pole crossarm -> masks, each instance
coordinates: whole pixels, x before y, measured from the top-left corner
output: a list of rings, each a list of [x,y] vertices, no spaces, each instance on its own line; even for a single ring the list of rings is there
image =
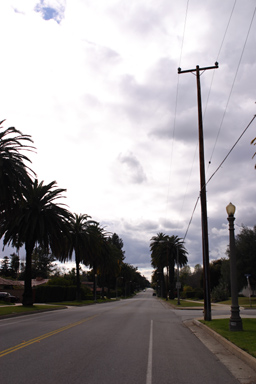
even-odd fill
[[[204,71],[206,70],[219,68],[219,66],[218,62],[215,62],[215,66],[205,67],[200,68],[198,65],[195,69],[183,70],[181,70],[180,66],[178,69],[178,74],[186,73],[191,72],[196,72],[199,68],[199,71]]]

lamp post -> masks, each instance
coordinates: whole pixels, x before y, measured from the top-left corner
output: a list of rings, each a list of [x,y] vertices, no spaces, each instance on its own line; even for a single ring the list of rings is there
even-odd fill
[[[231,297],[232,301],[231,308],[231,315],[229,323],[229,331],[242,331],[243,329],[238,302],[237,276],[236,258],[235,249],[234,225],[235,216],[234,215],[236,208],[231,202],[226,208],[228,216],[227,220],[229,221],[229,236],[230,258],[230,271],[231,293]]]

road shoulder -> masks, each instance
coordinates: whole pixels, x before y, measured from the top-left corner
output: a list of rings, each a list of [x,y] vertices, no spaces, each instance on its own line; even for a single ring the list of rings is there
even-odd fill
[[[237,347],[209,328],[195,319],[183,321],[183,324],[190,329],[190,330],[216,357],[220,361],[224,364],[238,381],[243,384],[256,384],[256,359],[251,356]]]

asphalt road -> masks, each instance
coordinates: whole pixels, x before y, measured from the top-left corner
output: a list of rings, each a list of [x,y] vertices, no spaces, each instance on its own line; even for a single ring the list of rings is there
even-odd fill
[[[149,288],[132,299],[109,303],[61,310],[7,319],[0,321],[0,383],[5,384],[66,384],[80,383],[93,384],[159,384],[181,383],[188,384],[213,384],[217,383],[234,384],[239,383],[225,366],[200,341],[181,321],[194,315],[188,311],[177,311],[168,309],[158,300],[152,296],[152,292]]]

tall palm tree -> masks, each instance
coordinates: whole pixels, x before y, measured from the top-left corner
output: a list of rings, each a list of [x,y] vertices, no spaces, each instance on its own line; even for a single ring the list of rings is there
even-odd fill
[[[67,251],[67,247],[69,232],[69,222],[70,214],[67,209],[62,206],[64,204],[57,204],[55,200],[61,198],[65,189],[56,188],[56,182],[54,181],[46,185],[36,179],[33,183],[23,190],[23,197],[18,210],[14,221],[1,229],[0,236],[4,235],[4,245],[17,243],[25,245],[26,255],[25,278],[25,284],[23,298],[23,305],[33,305],[33,300],[31,282],[31,265],[32,253],[37,242],[42,248],[47,249],[51,248],[53,255],[59,259]]]
[[[168,238],[168,249],[169,261],[168,259],[169,267],[169,288],[170,286],[169,295],[170,299],[174,299],[174,294],[175,288],[174,290],[175,268],[175,264],[179,263],[179,267],[186,265],[188,261],[187,256],[187,251],[182,240],[177,236],[173,236],[173,235],[169,237]]]
[[[77,300],[81,300],[81,288],[80,275],[79,270],[81,261],[88,266],[91,252],[90,225],[96,222],[87,219],[91,217],[86,214],[75,214],[71,215],[70,222],[70,235],[68,247],[68,252],[67,257],[72,260],[73,253],[75,254],[76,268],[76,281],[77,285],[76,298]]]
[[[167,252],[164,245],[165,245],[167,240],[168,236],[161,232],[157,234],[158,235],[152,237],[150,241],[151,261],[152,266],[158,271],[156,272],[159,276],[161,288],[161,295],[163,298],[164,292],[166,292],[166,296],[167,298],[167,293],[166,288],[167,284],[165,284],[164,275],[164,268],[168,266],[167,259]]]
[[[89,265],[93,270],[93,275],[95,276],[94,281],[94,298],[96,294],[96,276],[100,271],[100,269],[103,269],[103,265],[105,261],[106,256],[109,251],[107,243],[106,245],[106,240],[107,234],[104,228],[100,227],[99,223],[95,222],[89,227],[90,238],[89,255]]]
[[[151,262],[153,267],[157,268],[157,273],[159,273],[162,280],[162,286],[165,287],[164,283],[163,274],[163,270],[165,266],[167,269],[167,276],[169,273],[168,279],[165,290],[166,294],[166,298],[168,298],[168,292],[170,298],[174,298],[174,272],[175,264],[177,264],[177,254],[179,257],[179,266],[183,266],[187,264],[187,252],[181,239],[176,236],[169,236],[162,233],[158,233],[157,236],[153,236],[151,240],[150,246],[151,252]]]
[[[32,183],[30,176],[35,173],[25,164],[27,163],[31,163],[30,159],[21,152],[25,150],[33,152],[34,148],[31,144],[33,142],[30,135],[24,135],[18,130],[13,127],[11,127],[4,130],[0,131],[0,217],[1,221],[6,219],[10,221],[10,215],[17,206],[17,203],[22,199],[22,189]],[[2,124],[5,120],[0,121],[0,129],[3,129]],[[6,218],[7,214],[9,218]]]

